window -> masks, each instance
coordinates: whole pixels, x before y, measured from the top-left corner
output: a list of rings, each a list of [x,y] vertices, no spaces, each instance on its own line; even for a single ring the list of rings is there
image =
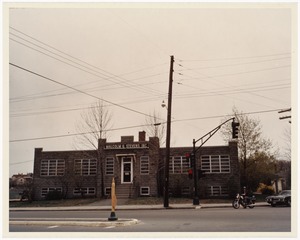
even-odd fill
[[[82,188],[74,188],[73,193],[75,195],[81,195],[83,193],[85,195],[95,195],[95,188],[93,187],[86,187]]]
[[[149,157],[147,156],[141,156],[140,159],[140,174],[144,174],[145,175],[149,174]]]
[[[228,196],[228,191],[227,187],[221,186],[210,186],[207,188],[207,192],[209,196]]]
[[[174,157],[170,157],[169,168],[169,172],[172,174],[186,174],[188,171],[190,164],[190,162],[185,158],[187,157],[179,156],[172,156]]]
[[[105,174],[108,175],[114,175],[114,158],[112,157],[107,157],[106,160]]]
[[[205,171],[207,173],[229,173],[230,171],[230,160],[228,155],[215,155],[211,156],[202,156],[201,159],[201,170]]]
[[[111,194],[111,187],[106,187],[105,190],[105,194],[106,196],[110,196]]]
[[[62,176],[64,175],[65,167],[65,160],[57,159],[50,159],[48,160],[42,160],[41,163],[41,176]]]
[[[41,195],[43,198],[47,196],[46,195],[49,193],[47,192],[56,191],[54,190],[61,192],[62,192],[62,188],[60,187],[56,188],[52,187],[54,188],[42,188],[41,191]]]
[[[140,195],[143,196],[149,196],[150,194],[150,187],[141,187],[140,190]]]
[[[95,159],[76,159],[75,162],[75,175],[80,175],[85,176],[92,175],[96,175],[97,171],[97,160]]]

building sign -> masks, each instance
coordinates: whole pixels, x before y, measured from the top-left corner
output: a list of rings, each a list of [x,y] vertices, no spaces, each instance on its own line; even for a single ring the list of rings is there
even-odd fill
[[[148,144],[146,143],[141,143],[143,144],[138,143],[134,143],[132,144],[116,144],[106,145],[105,148],[106,150],[117,149],[138,149],[149,148]]]

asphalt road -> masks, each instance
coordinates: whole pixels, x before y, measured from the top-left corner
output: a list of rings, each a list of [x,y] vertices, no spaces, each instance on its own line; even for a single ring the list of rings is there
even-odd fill
[[[291,208],[287,207],[257,207],[253,209],[216,208],[208,209],[188,209],[158,210],[116,211],[117,218],[134,218],[140,220],[140,223],[135,225],[115,227],[114,226],[102,227],[59,226],[54,223],[51,226],[23,225],[10,225],[9,231],[12,232],[215,232],[291,232]],[[10,211],[10,219],[21,218],[25,221],[29,218],[96,218],[108,218],[111,212],[105,211],[30,211]]]

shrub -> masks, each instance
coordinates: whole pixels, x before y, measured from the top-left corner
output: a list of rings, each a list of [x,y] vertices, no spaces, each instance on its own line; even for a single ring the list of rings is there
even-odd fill
[[[272,186],[269,186],[265,184],[261,183],[260,183],[258,188],[257,191],[257,192],[261,192],[262,194],[269,195],[274,194],[275,191],[274,190]]]

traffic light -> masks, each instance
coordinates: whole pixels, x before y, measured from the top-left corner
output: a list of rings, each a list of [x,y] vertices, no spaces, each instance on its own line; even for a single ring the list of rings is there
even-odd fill
[[[191,169],[188,170],[188,175],[189,179],[193,179],[193,170]]]
[[[191,166],[191,162],[190,153],[186,153],[185,155],[187,163],[189,163],[190,168]]]
[[[238,138],[238,132],[239,128],[238,130],[240,124],[238,122],[234,122],[233,120],[232,125],[232,138],[234,139]]]
[[[190,167],[193,168],[194,167],[195,161],[195,157],[194,153],[191,153],[190,156],[190,161],[191,159],[190,164],[191,162]]]

